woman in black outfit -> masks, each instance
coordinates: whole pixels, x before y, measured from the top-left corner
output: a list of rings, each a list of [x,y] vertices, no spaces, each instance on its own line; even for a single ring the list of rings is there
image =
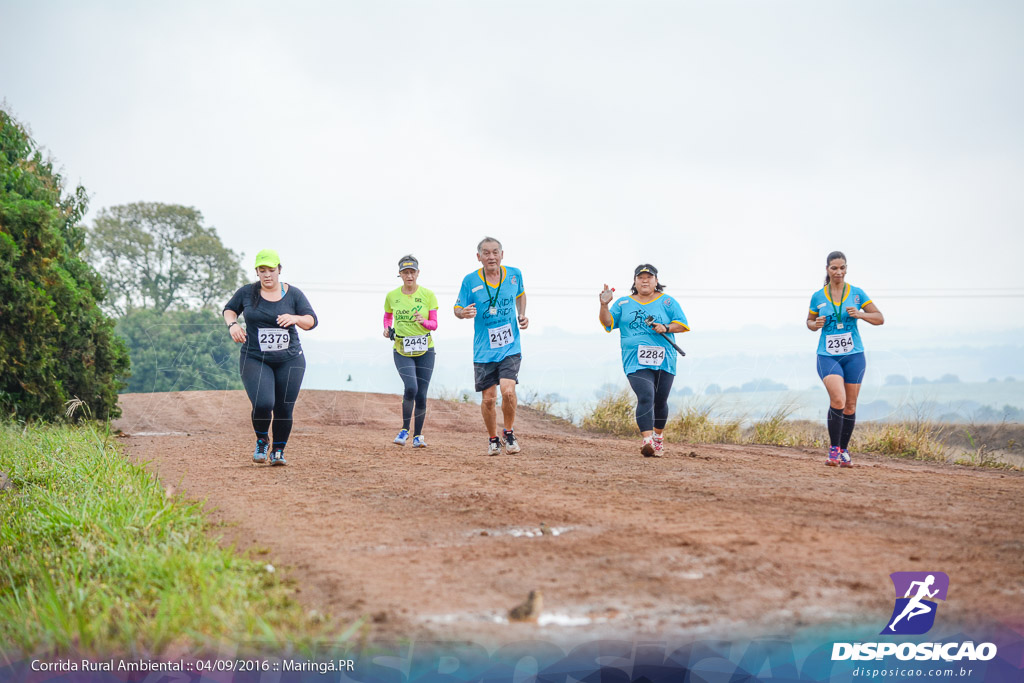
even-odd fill
[[[257,442],[252,461],[262,463],[269,461],[271,465],[286,465],[283,454],[292,426],[292,411],[299,392],[306,365],[296,329],[310,330],[318,324],[317,318],[305,295],[297,288],[280,281],[281,266],[277,251],[266,249],[257,254],[255,265],[259,281],[240,288],[224,307],[223,315],[233,340],[242,345],[240,355],[240,372],[245,389],[252,404],[252,422]],[[245,330],[238,322],[238,315],[244,315],[246,324]],[[269,433],[273,418],[273,441]]]

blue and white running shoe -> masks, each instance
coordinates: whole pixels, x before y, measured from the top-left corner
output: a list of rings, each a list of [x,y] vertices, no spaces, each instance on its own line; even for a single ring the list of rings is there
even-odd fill
[[[393,443],[404,446],[407,442],[409,435],[408,429],[402,429],[395,438]]]
[[[427,445],[422,435],[418,435],[413,438],[413,448],[426,448]]]
[[[280,465],[283,466],[287,464],[287,462],[284,457],[282,449],[276,449],[270,453],[269,462],[271,466],[276,466]]]
[[[267,462],[269,443],[265,440],[258,438],[256,448],[252,457],[254,463],[261,464]]]

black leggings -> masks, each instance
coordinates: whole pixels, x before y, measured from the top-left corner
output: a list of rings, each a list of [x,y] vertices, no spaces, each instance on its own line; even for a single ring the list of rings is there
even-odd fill
[[[281,362],[269,362],[249,357],[244,354],[240,355],[240,369],[242,381],[252,405],[252,424],[258,438],[269,440],[268,435],[273,417],[273,449],[285,447],[292,428],[292,413],[302,382],[306,366],[305,356],[301,353]]]
[[[663,430],[666,425],[669,411],[668,400],[674,378],[672,374],[662,370],[643,369],[626,376],[637,398],[636,419],[640,432],[649,431],[656,429]]]
[[[400,355],[397,351],[393,351],[395,365],[404,384],[404,389],[402,405],[403,421],[403,428],[408,431],[415,404],[415,426],[414,435],[420,435],[425,421],[428,387],[434,367],[435,359],[435,352],[432,348],[422,355],[413,357]]]

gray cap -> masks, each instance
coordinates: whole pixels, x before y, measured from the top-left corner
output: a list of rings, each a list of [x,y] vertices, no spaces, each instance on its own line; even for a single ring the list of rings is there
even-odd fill
[[[399,272],[406,269],[412,269],[419,270],[418,260],[414,257],[408,256],[398,261]]]

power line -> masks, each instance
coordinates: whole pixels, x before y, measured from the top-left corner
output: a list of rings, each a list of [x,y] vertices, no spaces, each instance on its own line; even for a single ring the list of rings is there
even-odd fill
[[[874,290],[874,299],[1024,299],[1024,288],[955,288],[937,289],[908,289]],[[736,289],[681,289],[666,293],[684,300],[712,299],[721,300],[808,299],[810,290],[760,290],[756,292]],[[386,285],[379,286],[337,283],[314,283],[302,283],[302,290],[328,293],[381,295],[389,291]],[[527,288],[527,296],[546,298],[595,298],[599,290],[576,287],[554,288]],[[431,288],[436,295],[457,296],[458,290],[454,288]]]

